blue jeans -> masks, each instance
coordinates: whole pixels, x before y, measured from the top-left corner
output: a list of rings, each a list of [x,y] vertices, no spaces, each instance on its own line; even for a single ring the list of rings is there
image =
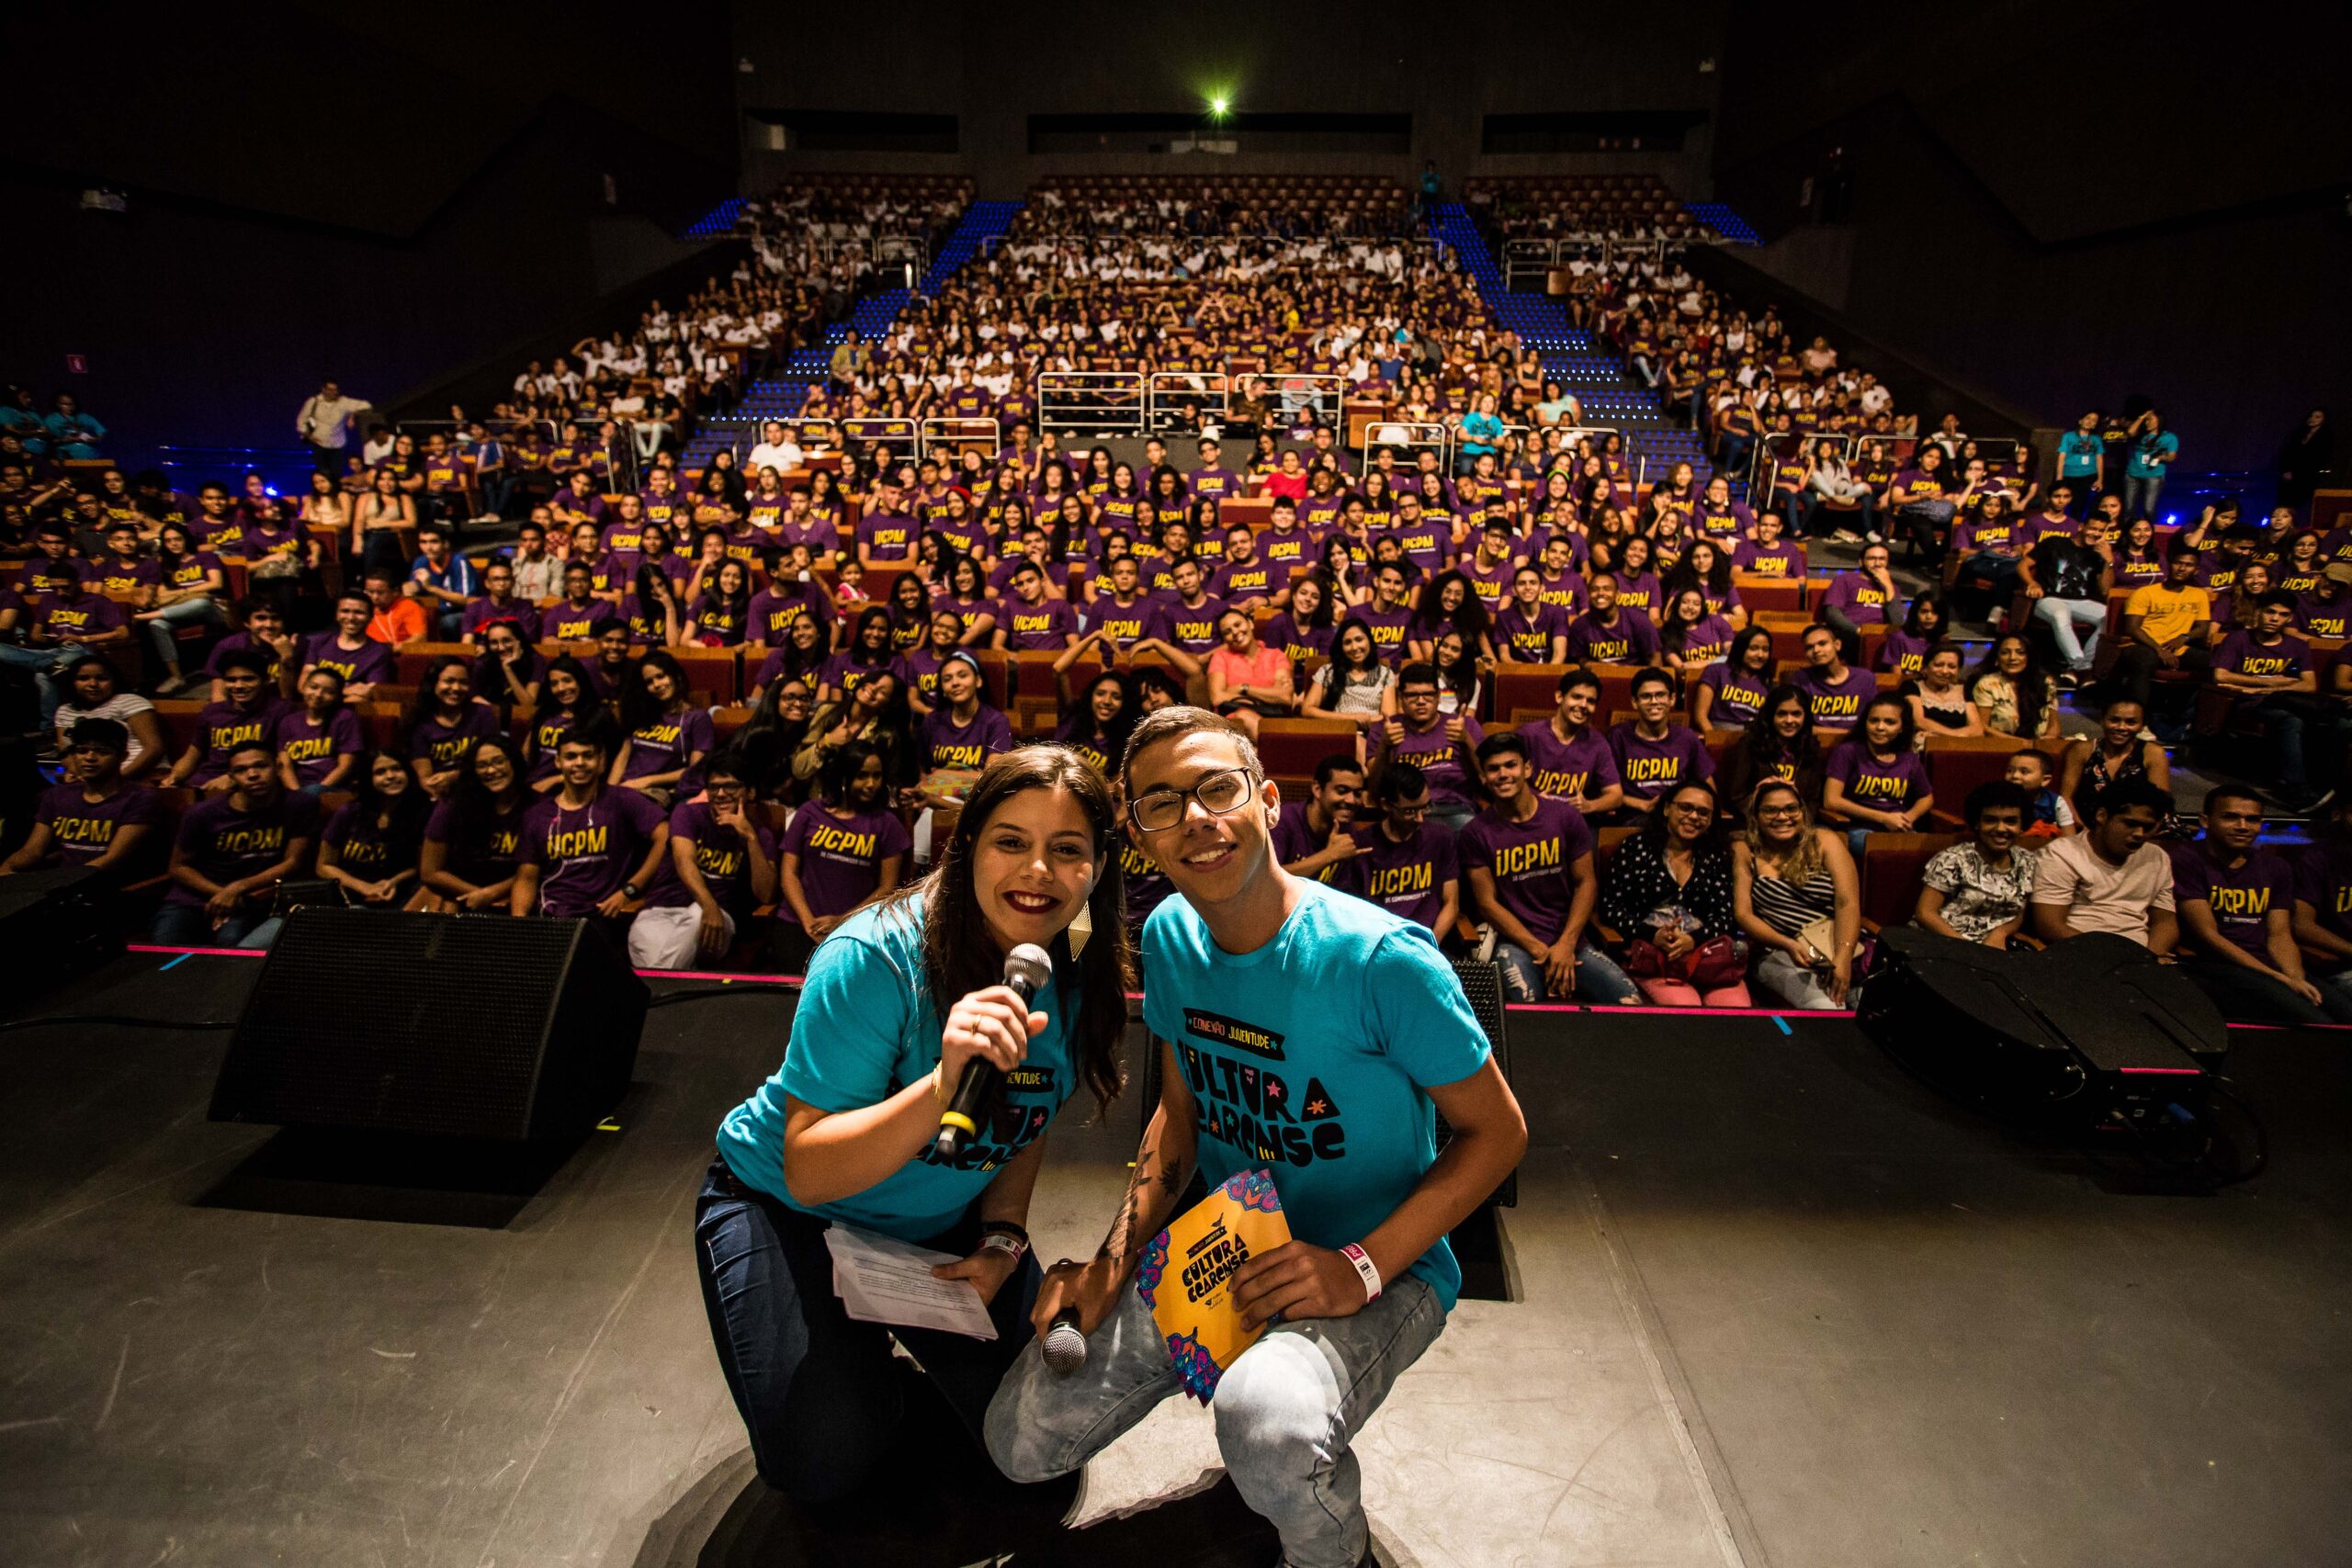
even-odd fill
[[[1580,939],[1577,951],[1576,997],[1588,1002],[1602,1005],[1639,1005],[1644,999],[1638,988],[1613,959],[1587,938]],[[1511,1001],[1531,1002],[1545,1000],[1546,984],[1541,961],[1525,950],[1510,942],[1498,941],[1494,951],[1494,960],[1502,965],[1506,987]]]
[[[31,648],[0,642],[0,665],[28,671],[33,674],[39,690],[43,725],[47,728],[62,702],[64,690],[52,672],[68,660],[78,660],[85,650],[75,645]]]
[[[988,1342],[938,1331],[896,1328],[850,1319],[832,1288],[832,1262],[823,1235],[830,1224],[741,1184],[721,1161],[714,1160],[697,1200],[695,1226],[696,1260],[713,1338],[730,1394],[748,1430],[758,1472],[768,1484],[806,1504],[834,1501],[888,1465],[891,1438],[902,1411],[901,1386],[889,1345],[893,1337],[913,1356],[978,1442],[991,1397],[1017,1353],[1035,1340],[1028,1315],[1042,1273],[1029,1255],[990,1303],[999,1339]],[[978,1244],[978,1215],[969,1213],[944,1235],[923,1244],[962,1257]]]
[[[1211,1403],[1218,1445],[1227,1473],[1245,1502],[1280,1532],[1284,1562],[1295,1568],[1355,1568],[1369,1540],[1351,1441],[1396,1382],[1443,1330],[1446,1316],[1431,1286],[1409,1274],[1386,1284],[1380,1298],[1350,1317],[1279,1322],[1227,1369]],[[1112,1316],[1091,1335],[1085,1369],[1065,1379],[1046,1370],[1034,1338],[1023,1350],[989,1408],[986,1431],[990,1455],[1014,1481],[1037,1482],[1071,1472],[1181,1389],[1167,1344],[1142,1297],[1129,1288]]]
[[[217,604],[208,595],[175,602],[158,610],[145,625],[148,637],[159,660],[168,669],[175,672],[182,668],[176,633],[179,627],[192,624],[225,625],[225,617]]]
[[[2145,514],[2161,523],[2156,511],[2161,494],[2165,483],[2165,476],[2161,472],[2156,475],[2144,478],[2127,475],[2124,484],[2124,513],[2127,521]]]
[[[181,947],[242,947],[266,950],[284,922],[268,916],[267,907],[242,909],[216,929],[205,907],[166,901],[158,907],[151,926],[151,940],[161,945]]]
[[[2078,673],[2091,670],[2099,640],[2107,622],[2108,611],[2104,604],[2087,600],[2064,599],[2046,594],[2034,602],[2032,616],[2049,627],[2069,670]],[[2088,635],[2078,639],[2075,629],[2078,626],[2088,627]]]

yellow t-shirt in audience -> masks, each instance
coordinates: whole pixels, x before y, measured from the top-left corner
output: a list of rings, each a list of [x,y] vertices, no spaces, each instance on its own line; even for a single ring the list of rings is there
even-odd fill
[[[2188,633],[2195,626],[2211,619],[2211,599],[2205,589],[2194,585],[2177,589],[2164,583],[2148,583],[2132,592],[2124,604],[2125,616],[2140,616],[2143,629],[2158,643],[2169,642]]]

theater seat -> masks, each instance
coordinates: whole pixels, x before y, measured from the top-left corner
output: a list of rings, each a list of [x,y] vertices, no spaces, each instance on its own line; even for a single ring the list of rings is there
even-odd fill
[[[1866,840],[1860,869],[1861,918],[1868,931],[1909,922],[1916,909],[1923,870],[1928,861],[1946,847],[1959,841],[1959,835],[1944,833],[1871,833]]]
[[[1318,764],[1327,757],[1342,752],[1353,756],[1356,746],[1357,727],[1348,723],[1309,718],[1269,718],[1262,722],[1257,744],[1262,764],[1269,774],[1311,777]]]

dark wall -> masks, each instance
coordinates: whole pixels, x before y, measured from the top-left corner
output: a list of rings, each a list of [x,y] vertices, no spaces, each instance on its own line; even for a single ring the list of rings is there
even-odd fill
[[[89,71],[88,17],[37,16],[13,33],[0,79],[31,133],[13,139],[0,192],[10,217],[9,310],[0,316],[0,378],[74,392],[116,432],[119,455],[138,462],[157,445],[293,446],[293,412],[324,374],[384,407],[467,362],[573,316],[589,301],[687,253],[665,233],[733,186],[723,6],[674,6],[677,49],[632,73],[645,93],[566,96],[568,82],[592,87],[627,51],[622,12],[601,3],[483,15],[427,0],[391,15],[304,5],[151,12],[107,46],[105,72]],[[122,188],[126,216],[79,210],[85,184]],[[86,356],[87,375],[67,375],[66,355]]]
[[[1650,8],[1571,7],[1532,0],[1498,0],[1478,9],[1475,32],[1434,39],[1445,25],[1423,5],[1374,0],[1340,11],[1295,12],[1227,0],[1174,7],[1108,7],[1083,0],[1038,0],[1009,14],[978,6],[920,5],[875,13],[852,7],[789,8],[736,0],[737,50],[755,69],[737,78],[743,107],[956,113],[962,127],[955,160],[764,152],[759,127],[746,122],[746,175],[759,181],[796,168],[956,168],[972,175],[983,197],[1016,197],[1039,174],[1059,172],[1376,171],[1412,175],[1432,158],[1451,186],[1471,174],[1573,168],[1655,171],[1689,195],[1702,195],[1711,153],[1704,126],[1677,153],[1488,157],[1478,152],[1484,114],[1605,109],[1713,109],[1719,75],[1699,68],[1720,51],[1727,6],[1719,0]],[[1030,114],[1133,114],[1194,110],[1222,90],[1237,109],[1261,113],[1411,114],[1413,141],[1408,154],[1250,155],[1172,157],[1145,153],[1030,155],[1027,130]],[[858,64],[888,54],[888,70]]]
[[[2289,428],[2314,405],[2352,412],[2352,225],[2342,213],[2352,164],[2339,98],[2312,82],[2343,64],[2347,27],[2342,8],[2279,5],[2251,28],[2245,15],[2166,2],[2054,17],[2044,8],[1994,3],[1938,7],[1931,18],[1850,5],[1823,6],[1801,29],[1735,22],[1718,147],[1717,192],[1771,236],[1804,220],[1799,195],[1840,147],[1852,173],[1850,257],[1842,308],[1846,318],[1956,378],[1986,387],[2052,423],[2143,394],[2155,400],[2183,440],[2183,471],[2264,468]],[[1767,254],[1758,264],[1793,278],[1798,271]]]
[[[17,304],[0,322],[0,365],[47,391],[69,389],[116,432],[121,454],[132,458],[157,445],[293,446],[293,412],[323,376],[338,376],[345,390],[388,407],[410,389],[575,312],[585,303],[682,253],[643,217],[628,217],[603,202],[603,175],[643,183],[671,177],[667,161],[628,133],[592,134],[578,120],[536,127],[482,173],[417,239],[396,242],[132,193],[128,216],[82,212],[74,188],[0,175],[0,193],[18,233],[9,269]],[[609,223],[640,231],[631,246],[597,245],[594,230]],[[87,375],[63,375],[66,354],[86,355]],[[625,257],[617,266],[597,263],[608,252]]]

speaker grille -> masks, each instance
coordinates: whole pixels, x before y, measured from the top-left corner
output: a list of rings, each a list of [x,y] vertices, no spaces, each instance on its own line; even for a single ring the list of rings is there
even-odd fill
[[[612,1031],[625,1029],[630,1057],[642,1019],[642,985],[621,971],[640,999],[634,1019],[625,1007],[606,1008],[587,1039],[554,1038],[559,1004],[581,968],[619,963],[575,922],[320,908],[298,911],[277,942],[252,994],[216,1093],[214,1117],[301,1125],[362,1127],[441,1135],[516,1139],[531,1136],[542,1078],[590,1071],[610,1053]]]
[[[1486,1034],[1499,1071],[1509,1083],[1510,1077],[1502,968],[1498,963],[1456,958],[1452,964],[1476,1020]],[[1501,1207],[1516,1207],[1516,1171],[1506,1179],[1490,1201]],[[1435,1121],[1440,1149],[1451,1139],[1451,1130],[1441,1112]]]

